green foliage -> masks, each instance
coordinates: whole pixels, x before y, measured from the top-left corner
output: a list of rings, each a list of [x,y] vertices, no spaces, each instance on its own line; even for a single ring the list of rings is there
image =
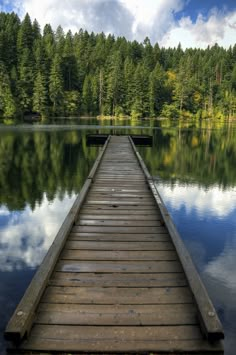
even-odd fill
[[[176,105],[177,104],[164,104],[162,108],[161,115],[161,116],[169,118],[179,118],[180,114],[179,110]]]
[[[14,98],[11,91],[9,78],[6,69],[2,63],[0,61],[0,114],[5,118],[9,117],[13,117],[16,112],[16,107],[15,103]]]
[[[194,116],[200,119],[212,117],[223,118],[231,118],[236,116],[236,45],[227,49],[215,45],[204,50],[200,49],[189,49],[183,50],[180,45],[176,48],[160,48],[158,43],[152,45],[148,37],[141,44],[136,41],[130,42],[123,37],[116,38],[112,35],[96,34],[81,30],[73,35],[71,31],[65,33],[60,25],[54,33],[50,24],[45,25],[41,34],[39,25],[36,20],[32,23],[28,13],[21,22],[15,13],[7,14],[1,12],[0,17],[0,61],[4,67],[6,80],[1,85],[1,113],[7,115],[31,113],[35,111],[42,113],[47,112],[54,116],[63,115],[107,115],[141,117],[156,117],[160,116],[189,118]]]
[[[52,63],[49,80],[49,95],[52,103],[52,107],[53,115],[57,116],[58,115],[62,114],[64,109],[64,96],[63,83],[63,79],[61,67],[61,60],[59,55],[57,54],[54,58]]]
[[[53,200],[58,193],[62,197],[66,194],[79,193],[82,186],[97,155],[98,148],[94,147],[88,148],[86,144],[86,133],[80,130],[74,131],[51,131],[19,132],[7,130],[0,132],[0,204],[6,205],[11,210],[21,210],[28,205],[33,209],[43,201],[45,192],[49,200]],[[5,122],[10,124],[10,119]]]
[[[66,116],[74,116],[78,115],[79,111],[79,95],[78,91],[65,91],[64,94],[64,98],[65,112]]]
[[[41,114],[42,117],[45,117],[47,115],[48,109],[48,100],[46,84],[46,80],[43,74],[39,71],[36,77],[35,82],[33,96],[33,111],[37,112],[37,113]]]

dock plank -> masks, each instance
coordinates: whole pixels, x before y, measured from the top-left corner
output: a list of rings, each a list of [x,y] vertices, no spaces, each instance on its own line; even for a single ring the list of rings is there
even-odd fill
[[[182,273],[141,273],[113,273],[115,274],[107,273],[73,273],[59,272],[55,271],[50,280],[49,283],[52,286],[74,286],[81,287],[79,286],[94,287],[130,287],[128,288],[147,287],[149,288],[154,287],[180,287],[187,286],[187,281],[185,275]]]
[[[178,272],[182,272],[183,270],[181,265],[179,261],[174,260],[162,261],[149,261],[149,260],[144,263],[141,261],[116,261],[97,261],[99,260],[89,261],[69,260],[61,259],[57,264],[56,269],[57,271],[74,272],[81,272],[79,273],[88,272],[97,272],[122,273],[126,272],[129,273],[135,272],[136,273],[143,273]]]
[[[108,304],[112,305],[119,304],[175,304],[192,303],[193,301],[192,295],[188,287],[177,287],[155,288],[128,288],[123,287],[119,288],[115,287],[60,287],[48,286],[42,298],[42,303],[62,303],[73,304],[77,303],[82,304]]]
[[[196,310],[194,304],[153,305],[93,305],[67,304],[41,303],[40,305],[35,323],[38,324],[52,324],[57,325],[61,324],[70,325],[108,325],[112,326],[117,325],[169,325],[193,325],[197,324],[196,316]]]
[[[81,249],[90,250],[108,250],[106,251],[115,250],[138,250],[142,251],[149,250],[174,250],[173,244],[169,241],[162,241],[146,242],[148,241],[143,242],[129,241],[125,242],[107,241],[96,242],[92,241],[80,241],[74,240],[72,241],[67,241],[66,248],[69,249],[78,249],[83,250]]]
[[[102,250],[97,251],[91,250],[67,250],[66,245],[60,257],[61,260],[94,260],[94,261],[98,260],[107,261],[107,260],[114,261],[121,260],[126,261],[130,261],[134,260],[138,261],[142,260],[143,261],[169,261],[178,260],[178,256],[174,250],[162,251],[133,251],[135,250],[129,251],[109,251],[109,252]]]

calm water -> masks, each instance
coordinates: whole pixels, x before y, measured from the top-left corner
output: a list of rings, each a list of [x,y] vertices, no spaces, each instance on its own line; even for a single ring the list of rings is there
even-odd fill
[[[50,246],[61,223],[79,191],[98,153],[98,147],[86,147],[86,134],[94,132],[153,134],[154,143],[152,148],[140,148],[141,153],[151,173],[154,177],[159,190],[187,247],[190,252],[223,323],[226,335],[225,346],[227,355],[235,355],[236,339],[236,164],[236,127],[217,123],[210,127],[207,121],[197,126],[184,123],[154,122],[142,121],[133,123],[130,127],[124,127],[128,122],[103,121],[101,128],[95,119],[89,128],[86,121],[66,127],[61,125],[8,128],[0,127],[0,303],[0,331],[2,336],[6,324],[45,254]],[[4,353],[4,342],[1,336],[0,343],[0,353]]]

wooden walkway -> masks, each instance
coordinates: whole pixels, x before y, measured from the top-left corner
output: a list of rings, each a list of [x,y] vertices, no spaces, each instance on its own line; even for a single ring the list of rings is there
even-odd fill
[[[101,152],[81,193],[49,252],[7,327],[5,335],[7,339],[15,340],[9,351],[20,353],[54,352],[63,353],[111,353],[144,352],[169,353],[224,353],[221,340],[223,333],[219,320],[187,252],[183,245],[144,165],[129,137],[125,136],[112,136]]]

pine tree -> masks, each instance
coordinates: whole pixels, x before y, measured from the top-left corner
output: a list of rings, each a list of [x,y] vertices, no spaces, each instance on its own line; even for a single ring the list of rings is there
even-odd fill
[[[110,62],[107,81],[107,95],[106,99],[109,109],[111,115],[114,115],[116,109],[121,110],[123,110],[124,104],[124,80],[122,62],[121,57],[119,52],[115,52],[110,58]]]
[[[34,35],[31,20],[29,15],[28,12],[25,16],[24,20],[22,22],[18,33],[17,44],[18,55],[24,54],[23,53],[26,48],[30,50],[31,52],[33,45],[33,43]]]
[[[63,108],[64,104],[63,103],[64,99],[63,80],[61,66],[61,59],[59,55],[60,54],[56,54],[53,60],[49,79],[49,96],[53,106],[52,109],[53,115],[59,115],[63,113]]]
[[[134,86],[133,90],[134,94],[134,102],[132,106],[132,110],[131,115],[132,117],[137,118],[144,116],[148,117],[149,113],[149,109],[148,88],[148,72],[146,68],[145,68],[143,64],[138,64],[135,72],[134,79]]]
[[[48,112],[48,95],[46,85],[46,80],[43,74],[39,71],[37,74],[34,87],[33,98],[33,110],[38,113],[43,117],[45,118],[47,116]]]
[[[65,90],[69,90],[68,91],[77,89],[78,87],[77,72],[77,65],[76,58],[74,53],[73,38],[71,31],[68,31],[68,32],[65,39],[63,53],[63,70],[64,82]]]
[[[125,96],[125,113],[128,115],[130,115],[132,106],[134,102],[134,75],[135,69],[133,61],[128,57],[125,59],[124,66],[124,76]]]
[[[8,118],[8,117],[13,118],[16,112],[16,107],[14,99],[11,90],[10,86],[10,82],[6,69],[3,64],[3,63],[0,62],[0,115],[4,115],[2,116]]]
[[[33,93],[34,77],[34,63],[32,53],[28,48],[25,48],[22,52],[18,69],[19,75],[18,89],[19,101],[21,108],[23,112],[31,112],[32,108],[32,97]]]
[[[93,111],[92,91],[91,80],[91,76],[89,75],[88,74],[85,78],[83,85],[82,96],[82,109],[85,114],[88,115]]]
[[[149,109],[150,115],[151,117],[155,117],[156,115],[160,114],[163,105],[167,98],[166,96],[165,89],[165,85],[166,77],[165,73],[163,69],[160,65],[161,64],[157,63],[154,70],[150,73],[149,82]]]

